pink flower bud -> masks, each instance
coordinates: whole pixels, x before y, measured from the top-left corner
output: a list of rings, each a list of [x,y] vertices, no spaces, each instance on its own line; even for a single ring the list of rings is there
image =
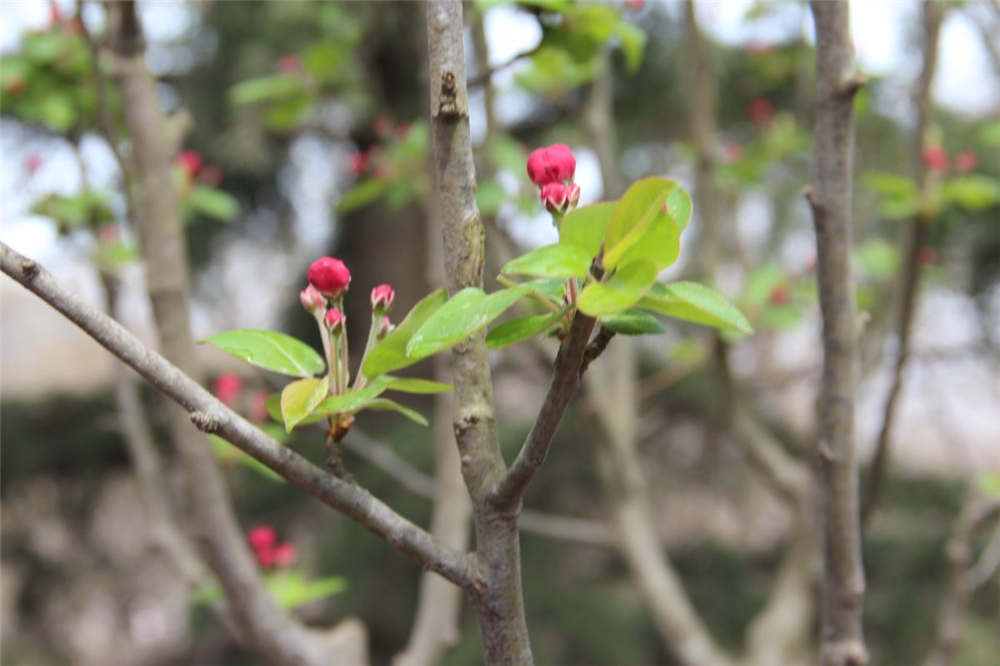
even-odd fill
[[[222,402],[228,406],[232,406],[243,389],[243,383],[239,376],[231,373],[226,373],[218,377],[215,382],[213,388],[214,395]]]
[[[350,282],[351,276],[349,271],[341,260],[329,257],[324,257],[315,261],[308,270],[308,280],[321,294],[331,299],[339,297],[347,288]]]
[[[269,417],[266,405],[266,401],[268,396],[267,392],[257,392],[252,396],[249,417],[250,421],[256,424],[263,424],[268,421]]]
[[[568,201],[568,208],[575,208],[579,202],[580,194],[581,191],[579,185],[576,183],[572,183],[569,188]]]
[[[195,177],[203,164],[203,159],[198,152],[191,150],[184,150],[176,157],[176,163],[186,171],[191,178]]]
[[[282,542],[275,547],[273,551],[273,562],[275,566],[283,567],[293,565],[297,557],[297,550],[293,544],[286,542]]]
[[[268,548],[272,547],[275,543],[276,539],[276,532],[273,527],[266,525],[262,525],[251,528],[248,533],[248,542],[252,548],[256,550]]]
[[[626,0],[625,5],[627,9],[634,11],[641,11],[645,6],[645,0]]]
[[[559,143],[534,150],[529,156],[527,162],[527,172],[532,182],[541,187],[549,183],[567,181],[571,180],[575,174],[576,160],[571,150],[567,145]]]
[[[757,97],[750,101],[748,109],[748,115],[751,121],[758,126],[767,124],[774,115],[774,107],[769,99],[762,97]]]
[[[387,311],[391,306],[393,302],[395,294],[393,288],[388,284],[380,284],[372,289],[370,298],[373,310],[382,311]]]
[[[275,548],[271,546],[263,547],[255,550],[255,555],[258,562],[261,567],[267,568],[274,567],[276,558]]]
[[[300,302],[306,311],[314,314],[315,312],[326,309],[326,298],[311,284],[300,292]]]
[[[966,173],[973,170],[976,166],[978,162],[977,154],[972,150],[967,149],[958,152],[955,156],[955,168],[961,173]]]
[[[361,151],[357,151],[350,156],[349,161],[349,169],[353,175],[358,176],[362,175],[368,166],[369,156],[367,152]]]
[[[560,213],[565,212],[570,194],[570,188],[561,182],[553,182],[545,185],[541,188],[540,197],[548,210],[552,213]]]
[[[787,304],[790,300],[790,293],[788,287],[785,285],[779,285],[773,289],[769,297],[769,302],[774,305],[782,305]]]
[[[324,319],[326,325],[329,330],[335,334],[338,334],[342,331],[346,321],[346,318],[341,311],[336,308],[329,308],[326,312]]]
[[[923,149],[921,156],[922,162],[930,169],[943,172],[948,170],[949,166],[949,160],[946,152],[939,146],[930,146]]]

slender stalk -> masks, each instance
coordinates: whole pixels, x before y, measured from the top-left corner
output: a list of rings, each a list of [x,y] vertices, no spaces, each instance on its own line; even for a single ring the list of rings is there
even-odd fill
[[[858,473],[854,434],[854,405],[857,375],[856,358],[857,323],[854,285],[850,274],[849,257],[852,243],[851,216],[854,95],[863,82],[853,65],[847,3],[843,0],[812,0],[811,7],[816,27],[817,55],[814,184],[806,193],[812,208],[817,241],[819,295],[823,324],[823,374],[819,399],[820,423],[816,461],[818,488],[823,524],[823,571],[820,657],[823,666],[859,666],[868,660],[862,629],[861,613],[865,587],[858,508]]]

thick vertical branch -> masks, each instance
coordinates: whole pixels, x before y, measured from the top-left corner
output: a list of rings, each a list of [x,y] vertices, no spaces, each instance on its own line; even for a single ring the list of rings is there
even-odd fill
[[[860,525],[858,511],[858,476],[854,434],[854,398],[856,386],[856,346],[857,328],[855,294],[850,272],[852,156],[853,152],[853,98],[862,81],[854,68],[846,0],[813,0],[811,4],[817,35],[817,91],[815,131],[814,185],[806,191],[813,211],[817,242],[819,294],[823,325],[823,372],[819,402],[820,416],[817,468],[823,527],[823,559],[821,663],[825,666],[855,666],[867,663],[861,618],[865,584],[861,553]]]
[[[913,160],[917,170],[921,207],[916,217],[912,220],[906,233],[904,264],[896,300],[899,304],[897,327],[897,343],[890,384],[885,398],[882,421],[876,442],[874,455],[864,488],[862,507],[862,521],[865,526],[870,519],[878,500],[888,464],[892,431],[902,386],[904,371],[910,355],[910,339],[916,308],[920,271],[920,250],[924,243],[931,220],[924,206],[931,185],[930,171],[923,162],[922,155],[927,145],[926,132],[931,113],[931,88],[936,68],[939,35],[944,11],[944,3],[930,1],[922,3],[923,61],[914,94],[917,117],[915,130]]]
[[[693,77],[689,123],[691,137],[697,154],[694,191],[699,227],[696,266],[697,274],[712,280],[719,253],[720,199],[714,172],[715,139],[716,135],[716,83],[706,42],[697,22],[694,0],[687,0],[685,4],[686,36]]]
[[[160,106],[154,80],[144,62],[141,30],[133,1],[116,5],[116,30],[112,37],[116,59],[115,72],[131,141],[133,162],[139,184],[136,217],[142,251],[146,264],[147,285],[163,355],[195,381],[201,374],[196,363],[187,307],[188,264],[185,250],[178,197],[172,184],[171,167],[178,144]],[[233,620],[242,642],[275,664],[318,664],[326,661],[319,645],[311,640],[305,629],[279,609],[261,581],[258,570],[245,544],[216,463],[203,435],[191,425],[186,411],[175,405],[166,406],[172,440],[177,448],[186,486],[187,508],[198,541],[226,593]]]
[[[485,581],[474,594],[487,664],[531,664],[532,658],[522,598],[517,511],[499,512],[488,500],[488,495],[504,474],[505,466],[499,446],[494,413],[491,377],[484,335],[478,334],[453,348],[452,357],[455,407],[453,421],[463,477],[472,501],[478,560]],[[451,293],[465,287],[482,285],[485,254],[485,231],[475,200],[475,175],[469,132],[469,118],[463,35],[462,6],[458,0],[434,0],[426,4],[433,169],[439,216],[441,220],[447,285]]]

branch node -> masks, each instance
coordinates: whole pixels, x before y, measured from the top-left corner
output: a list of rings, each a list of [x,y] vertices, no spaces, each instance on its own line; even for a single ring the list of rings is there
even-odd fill
[[[816,211],[819,207],[818,201],[817,201],[814,188],[811,184],[806,184],[801,191],[801,195],[806,199],[813,210]]]
[[[216,418],[206,412],[200,411],[194,411],[189,414],[190,421],[201,431],[210,434],[218,433],[219,428],[219,423]]]
[[[857,93],[859,89],[867,84],[867,78],[864,73],[857,69],[853,69],[846,73],[839,83],[838,90],[840,94],[848,97],[852,97]]]
[[[863,644],[855,639],[844,640],[826,643],[822,648],[822,664],[835,664],[839,666],[864,666],[869,663],[868,654]]]
[[[583,359],[579,371],[581,377],[592,362],[598,358],[605,350],[610,342],[616,334],[613,330],[607,328],[602,325],[599,330],[598,333],[585,349]]]
[[[32,280],[39,274],[39,266],[35,261],[25,258],[20,261],[20,269],[23,276],[26,280]]]

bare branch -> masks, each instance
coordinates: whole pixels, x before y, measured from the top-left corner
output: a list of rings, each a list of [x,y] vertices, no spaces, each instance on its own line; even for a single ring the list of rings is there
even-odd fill
[[[59,285],[49,272],[36,263],[0,243],[0,265],[4,273],[20,283],[73,322],[108,350],[190,414],[190,419],[203,431],[220,435],[306,492],[349,517],[419,563],[438,572],[458,585],[468,588],[478,583],[466,554],[437,545],[427,533],[399,515],[365,490],[337,479],[288,448],[277,442],[227,407],[159,354],[147,348],[129,331]]]
[[[854,433],[854,401],[857,379],[856,355],[857,321],[854,286],[850,275],[849,258],[852,242],[850,213],[854,124],[853,101],[856,85],[846,0],[812,0],[811,7],[816,27],[817,92],[815,130],[814,187],[806,190],[813,214],[817,243],[819,296],[823,323],[824,366],[820,395],[820,423],[817,456],[817,474],[823,525],[823,567],[821,662],[824,666],[858,666],[869,661],[862,631],[861,612],[865,588],[858,509],[858,475]]]
[[[889,459],[892,429],[902,388],[904,371],[910,355],[911,335],[916,308],[917,292],[921,267],[919,257],[931,220],[923,209],[932,185],[929,178],[930,172],[923,163],[922,154],[927,145],[926,132],[931,112],[931,87],[936,70],[938,43],[945,5],[938,2],[923,2],[921,6],[924,35],[923,62],[913,99],[917,108],[913,162],[917,169],[917,179],[920,188],[921,210],[911,222],[907,231],[906,251],[898,295],[895,299],[899,304],[896,354],[890,384],[885,398],[882,421],[874,449],[874,455],[864,488],[861,513],[863,525],[867,525],[877,504]]]
[[[577,311],[568,335],[556,357],[552,382],[535,422],[510,469],[490,498],[491,503],[503,511],[515,511],[520,504],[523,494],[535,473],[544,461],[553,437],[567,406],[579,383],[581,369],[588,341],[595,324],[594,319]]]
[[[733,408],[732,424],[733,432],[741,441],[752,463],[769,485],[791,504],[797,504],[803,501],[807,494],[809,475],[808,469],[787,454],[779,442],[773,436],[743,404],[736,404]]]

